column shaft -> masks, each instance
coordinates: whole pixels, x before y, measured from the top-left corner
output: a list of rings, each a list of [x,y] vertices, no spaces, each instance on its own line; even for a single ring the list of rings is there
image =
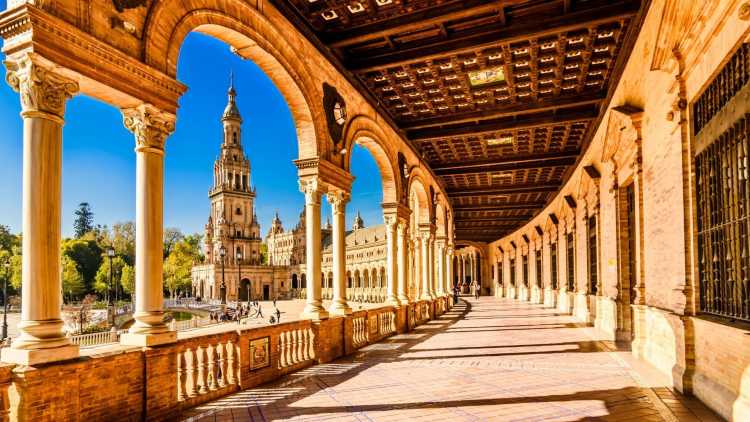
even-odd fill
[[[332,245],[333,261],[333,299],[330,311],[335,314],[342,315],[346,315],[351,314],[352,310],[348,304],[346,293],[347,282],[346,277],[345,224],[345,208],[349,198],[348,195],[342,192],[328,194],[328,200],[332,207],[333,221]]]
[[[400,306],[400,302],[397,296],[397,286],[398,282],[397,267],[397,254],[397,227],[398,221],[396,215],[387,215],[385,219],[387,254],[386,276],[387,280],[387,296],[386,303],[396,307]]]
[[[60,311],[62,302],[61,291],[61,266],[60,262],[61,220],[62,128],[67,100],[78,92],[78,84],[54,72],[51,66],[42,63],[35,55],[24,53],[17,57],[8,57],[6,79],[12,88],[20,94],[22,109],[23,126],[22,265],[22,299],[21,320],[17,326],[21,334],[12,342],[11,347],[2,349],[2,361],[24,365],[31,365],[74,358],[78,356],[78,346],[72,345],[65,336]]]
[[[401,304],[404,305],[409,303],[408,289],[407,288],[408,282],[407,278],[408,272],[408,227],[406,221],[399,222],[397,231],[398,243],[398,298]]]
[[[313,178],[300,181],[300,188],[305,194],[306,253],[307,291],[306,306],[302,313],[302,318],[318,320],[328,318],[328,312],[322,307],[321,290],[321,198],[322,194],[317,178]]]
[[[142,105],[133,109],[123,110],[124,124],[136,137],[136,268],[134,316],[135,321],[127,334],[121,336],[121,342],[128,345],[150,346],[168,343],[176,341],[176,332],[170,332],[163,319],[163,202],[164,146],[166,139],[174,129],[174,117],[147,105]]]

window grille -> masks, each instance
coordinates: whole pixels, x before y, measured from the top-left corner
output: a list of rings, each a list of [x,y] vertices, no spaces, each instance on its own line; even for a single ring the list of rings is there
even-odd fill
[[[542,250],[540,249],[538,250],[537,250],[535,255],[536,263],[536,286],[541,288],[542,284]]]
[[[694,129],[701,147],[695,157],[694,164],[696,179],[698,258],[700,310],[706,313],[738,320],[750,321],[750,205],[750,187],[748,183],[748,153],[750,149],[750,116],[747,112],[747,104],[737,94],[742,91],[748,92],[750,77],[750,44],[743,44],[724,66],[693,105]],[[699,132],[710,124],[714,128],[710,131]]]
[[[571,292],[575,291],[575,283],[574,279],[575,271],[575,255],[574,234],[575,233],[571,232],[566,235],[567,242],[567,262],[566,260],[567,267],[567,290]]]
[[[589,274],[589,294],[596,295],[597,293],[598,267],[597,262],[597,246],[596,223],[596,218],[593,216],[588,218],[588,248]]]
[[[558,289],[558,264],[557,247],[557,243],[550,243],[550,261],[551,287],[554,291]]]
[[[748,152],[750,148],[750,114],[748,114],[695,157],[697,201],[699,270],[700,284],[700,308],[703,312],[736,319],[750,321],[750,248],[748,234],[750,230],[750,187],[748,183]]]

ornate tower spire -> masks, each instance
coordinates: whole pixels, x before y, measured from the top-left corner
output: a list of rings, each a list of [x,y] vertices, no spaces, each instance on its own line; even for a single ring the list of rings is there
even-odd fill
[[[357,214],[354,221],[353,226],[353,230],[357,230],[365,228],[364,222],[361,216],[359,211],[357,211]]]
[[[228,94],[228,102],[226,106],[222,117],[222,121],[232,120],[236,120],[238,123],[242,123],[242,118],[240,114],[239,110],[236,104],[236,91],[234,85],[234,81],[233,72],[230,72],[230,84],[227,92]]]

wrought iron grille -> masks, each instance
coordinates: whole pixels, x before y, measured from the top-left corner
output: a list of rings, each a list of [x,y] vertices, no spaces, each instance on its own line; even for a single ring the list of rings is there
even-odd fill
[[[522,259],[523,271],[522,277],[523,285],[528,288],[529,275],[528,274],[529,269],[528,260],[528,255],[523,255]]]
[[[698,231],[699,274],[700,280],[700,308],[702,312],[741,320],[750,321],[750,237],[750,187],[748,183],[748,153],[750,149],[750,114],[746,114],[695,157]]]
[[[551,287],[554,291],[558,289],[558,262],[557,247],[557,243],[551,243],[550,246],[551,250],[550,251],[550,261]]]
[[[574,280],[575,272],[575,254],[574,235],[572,231],[566,235],[567,251],[566,261],[567,267],[567,290],[572,293],[575,289],[575,284]]]
[[[516,272],[517,270],[515,264],[515,259],[511,259],[510,262],[510,282],[512,287],[516,287]]]
[[[541,288],[542,284],[542,249],[538,249],[535,254],[536,266],[536,286]]]
[[[750,44],[746,43],[741,46],[697,100],[693,105],[693,117],[695,134],[698,134],[721,109],[750,79]]]
[[[596,295],[597,293],[598,267],[597,262],[597,246],[596,223],[596,216],[588,217],[588,248],[589,274],[589,294]]]

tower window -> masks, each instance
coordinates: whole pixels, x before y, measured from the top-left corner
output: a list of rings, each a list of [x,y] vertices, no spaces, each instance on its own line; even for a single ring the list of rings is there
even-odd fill
[[[237,133],[235,132],[234,131],[232,135],[233,141],[234,142],[232,143],[237,144]]]
[[[241,208],[237,207],[239,208],[236,208],[236,215],[242,215],[242,213]]]

